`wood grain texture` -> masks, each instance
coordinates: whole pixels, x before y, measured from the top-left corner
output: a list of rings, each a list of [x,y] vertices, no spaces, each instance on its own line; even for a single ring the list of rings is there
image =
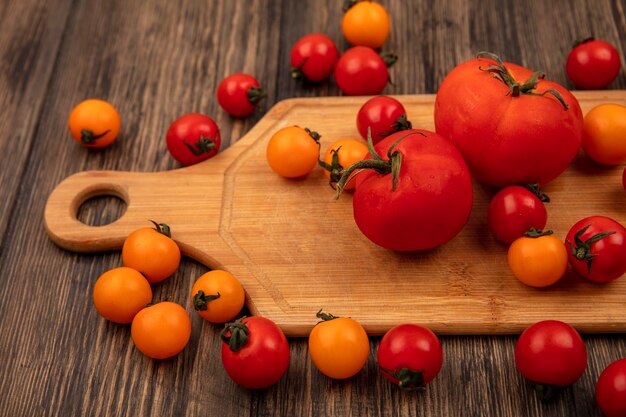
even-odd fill
[[[170,361],[148,361],[133,347],[128,327],[108,324],[98,316],[89,299],[95,279],[103,272],[121,264],[119,252],[78,255],[59,249],[47,238],[42,220],[46,197],[61,180],[76,172],[88,170],[159,172],[180,167],[168,156],[162,136],[172,119],[188,111],[202,111],[216,118],[226,144],[235,143],[279,100],[294,97],[339,95],[334,81],[311,86],[295,84],[288,74],[289,50],[298,37],[309,31],[324,31],[346,49],[339,27],[341,1],[233,0],[161,2],[66,0],[48,1],[0,1],[0,49],[3,55],[0,77],[7,76],[7,62],[36,52],[28,37],[42,39],[46,58],[39,64],[49,72],[16,73],[31,97],[41,98],[39,111],[34,100],[18,105],[12,83],[1,85],[0,94],[2,128],[14,127],[13,120],[24,127],[20,143],[3,131],[1,159],[4,233],[0,256],[3,277],[0,282],[0,415],[21,416],[115,415],[120,416],[182,415],[257,416],[295,415],[430,416],[601,416],[593,400],[594,383],[604,366],[626,354],[624,334],[585,336],[590,362],[583,378],[548,405],[537,401],[529,385],[517,374],[511,357],[516,337],[442,337],[446,360],[440,376],[422,393],[402,393],[377,375],[375,356],[379,338],[372,338],[370,359],[364,371],[348,381],[330,381],[319,373],[309,362],[305,339],[290,338],[292,358],[288,374],[273,388],[257,392],[246,391],[233,384],[220,366],[218,326],[208,325],[194,315],[186,293],[206,268],[187,257],[174,277],[154,287],[154,299],[181,302],[192,316],[192,340],[183,353]],[[384,48],[400,54],[400,62],[390,71],[395,85],[386,87],[386,94],[434,93],[446,72],[481,49],[491,49],[510,59],[546,71],[551,78],[568,85],[562,65],[573,40],[592,33],[615,44],[624,59],[626,40],[626,9],[623,0],[553,2],[477,1],[445,0],[441,2],[381,0],[391,14],[394,32]],[[68,137],[66,119],[72,106],[90,95],[113,101],[123,115],[123,135],[114,146],[100,153],[81,149]],[[254,115],[244,120],[232,119],[219,110],[213,93],[220,78],[232,71],[253,72],[268,89],[268,98]],[[126,206],[107,197],[88,201],[79,208],[79,219],[88,224],[108,224],[125,212]],[[623,70],[610,89],[626,89],[626,77]],[[22,143],[41,145],[6,153]],[[42,7],[51,13],[42,21]],[[28,26],[25,21],[50,24]]]
[[[395,325],[408,322],[424,325],[441,334],[483,334],[516,333],[545,317],[562,320],[585,332],[626,332],[626,280],[602,286],[594,285],[570,273],[552,288],[538,290],[519,283],[510,272],[506,259],[506,247],[493,240],[486,223],[488,202],[496,191],[474,183],[474,204],[470,220],[458,236],[438,249],[419,253],[401,253],[384,250],[365,239],[352,220],[352,206],[349,192],[336,201],[320,168],[303,179],[287,180],[278,176],[268,167],[264,151],[273,133],[286,126],[306,126],[322,134],[322,152],[340,137],[359,137],[351,122],[365,98],[332,97],[283,100],[278,103],[237,143],[210,160],[186,168],[155,173],[137,173],[106,171],[88,171],[68,177],[52,192],[45,210],[46,229],[55,242],[66,249],[84,252],[119,250],[130,232],[147,224],[146,216],[169,225],[182,253],[212,268],[226,269],[245,285],[251,312],[274,320],[288,336],[307,336],[317,320],[314,314],[320,307],[337,315],[352,317],[364,325],[370,335],[381,335]],[[552,200],[549,206],[549,226],[562,240],[570,227],[580,219],[598,212],[626,224],[626,197],[621,182],[622,167],[602,168],[581,155],[564,174],[545,188]],[[90,196],[107,193],[119,196],[127,203],[126,213],[117,221],[107,226],[89,227],[76,220],[77,208]],[[433,130],[434,95],[395,96],[403,103],[415,127]],[[576,93],[584,113],[601,103],[610,102],[626,105],[626,90]]]

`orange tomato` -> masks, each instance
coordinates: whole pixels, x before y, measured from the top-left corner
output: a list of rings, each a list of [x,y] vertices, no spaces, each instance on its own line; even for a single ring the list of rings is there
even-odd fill
[[[324,164],[323,166],[325,175],[329,180],[332,187],[334,187],[341,177],[340,172],[341,170],[350,166],[359,161],[363,160],[368,151],[367,145],[363,141],[352,138],[342,138],[333,143],[327,150],[324,157]],[[345,184],[344,190],[349,190],[354,189],[355,185],[354,177]]]
[[[142,274],[135,270],[127,267],[118,267],[110,270],[102,274],[95,283],[93,291],[93,302],[99,314],[104,318],[112,322],[125,324],[131,323],[135,315],[147,305],[152,299],[152,290],[149,283]]]
[[[294,178],[301,177],[311,172],[318,163],[319,153],[319,141],[320,135],[307,129],[296,126],[290,126],[282,129],[276,132],[270,139],[267,146],[266,153],[267,160],[272,170],[283,177],[290,178]]]
[[[349,43],[355,45],[367,46],[374,49],[380,48],[384,44],[388,37],[390,32],[390,18],[386,10],[381,4],[371,1],[359,1],[348,9],[345,13],[342,19],[342,32]]]
[[[99,99],[87,99],[74,107],[70,113],[68,121],[69,128],[74,139],[81,145],[92,148],[104,148],[112,144],[118,137],[121,127],[121,121],[118,111],[109,103]]]
[[[617,165],[626,162],[626,106],[609,103],[605,103],[597,106],[591,109],[584,117],[584,131],[582,145],[584,151],[591,159],[601,164],[612,165]]]
[[[566,248],[563,242],[558,238],[551,234],[544,234],[552,231],[542,232],[535,238],[532,230],[526,235],[519,238],[514,241],[509,248],[508,253],[508,264],[515,277],[525,284],[534,287],[545,287],[554,284],[565,274],[568,263],[568,256]]]
[[[337,379],[343,379],[351,377],[358,373],[364,367],[369,355],[369,339],[363,327],[354,319],[342,317],[338,318],[331,315],[325,314],[320,311],[316,316],[324,320],[314,327],[309,336],[308,344],[310,357],[317,368],[326,376]]]
[[[243,307],[245,299],[245,292],[240,282],[231,273],[221,270],[212,270],[201,276],[194,284],[191,291],[191,300],[197,313],[209,322],[218,323],[224,323],[229,321],[236,317]]]
[[[136,347],[144,354],[149,357],[156,359],[164,359],[174,356],[183,350],[188,342],[191,335],[191,321],[189,316],[185,309],[179,304],[171,302],[161,302],[145,308],[138,312],[132,321],[131,330],[131,337]]]
[[[156,283],[161,281],[172,275],[178,267],[180,262],[180,250],[178,246],[171,238],[169,234],[169,228],[167,225],[154,223],[156,228],[141,228],[131,233],[124,242],[122,250],[122,260],[124,265],[137,270],[143,274],[150,283]]]

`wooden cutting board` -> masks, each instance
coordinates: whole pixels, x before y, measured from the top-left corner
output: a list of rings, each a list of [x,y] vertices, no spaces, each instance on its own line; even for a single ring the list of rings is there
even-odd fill
[[[308,127],[321,133],[322,152],[339,137],[358,137],[355,124],[356,114],[365,97],[333,97],[287,100],[277,104],[242,139],[210,160],[182,169],[154,173],[95,171],[78,173],[62,181],[49,196],[44,217],[47,232],[55,243],[70,251],[93,252],[120,249],[126,236],[136,228],[150,226],[148,218],[169,224],[183,254],[213,268],[227,269],[239,278],[247,291],[247,303],[252,313],[273,319],[290,336],[305,336],[318,321],[314,314],[321,308],[337,316],[350,316],[362,323],[370,335],[380,335],[394,325],[409,322],[424,325],[441,334],[491,334],[514,333],[541,319],[560,319],[585,332],[626,332],[626,277],[603,286],[590,283],[570,272],[557,284],[544,290],[524,286],[510,273],[506,261],[507,247],[491,238],[486,225],[486,207],[495,190],[474,183],[474,206],[469,223],[458,236],[440,248],[420,253],[395,253],[376,246],[364,237],[353,222],[351,194],[342,195],[336,202],[320,168],[301,180],[288,180],[275,175],[265,160],[266,143],[275,131],[290,124]],[[561,239],[578,219],[595,214],[607,215],[626,225],[626,193],[621,184],[622,167],[601,167],[581,155],[563,175],[544,188],[553,200],[548,205],[548,226]],[[97,195],[115,195],[128,204],[121,219],[101,227],[86,226],[75,217],[81,203]],[[434,95],[398,96],[415,127],[433,130]],[[626,105],[626,91],[577,92],[584,113],[599,103],[612,102]]]

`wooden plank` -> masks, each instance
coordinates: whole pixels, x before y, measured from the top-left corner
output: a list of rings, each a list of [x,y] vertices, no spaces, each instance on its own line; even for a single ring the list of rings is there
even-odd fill
[[[474,205],[470,220],[458,236],[438,250],[406,254],[385,250],[371,243],[358,230],[352,219],[351,199],[347,194],[335,202],[320,167],[303,179],[287,180],[272,172],[265,159],[266,143],[279,128],[293,125],[306,126],[321,133],[323,150],[339,137],[357,136],[356,127],[344,121],[352,120],[365,98],[297,98],[280,102],[240,141],[214,158],[184,169],[155,173],[131,173],[104,171],[83,172],[66,179],[51,195],[45,213],[47,231],[56,243],[67,249],[83,252],[119,249],[128,233],[146,224],[147,217],[169,224],[182,252],[212,268],[223,268],[235,274],[245,286],[250,310],[273,320],[290,336],[306,336],[317,321],[315,313],[320,307],[340,316],[350,316],[360,321],[372,335],[381,335],[394,325],[406,322],[422,324],[441,334],[490,334],[518,332],[545,316],[563,320],[586,332],[626,332],[625,280],[599,287],[569,273],[558,285],[542,290],[526,287],[513,277],[506,262],[506,247],[495,241],[486,227],[486,207],[495,190],[474,183]],[[548,205],[549,225],[562,240],[575,221],[599,212],[626,224],[623,206],[626,200],[621,181],[622,167],[600,168],[581,155],[564,174],[545,188],[553,201]],[[117,221],[107,226],[91,227],[81,224],[74,215],[84,200],[94,194],[115,193],[128,203],[127,212]],[[398,96],[415,126],[433,130],[434,95]],[[584,113],[601,102],[626,103],[626,91],[577,92]]]
[[[23,1],[4,1],[0,7],[0,25],[3,35],[0,45],[0,128],[4,137],[0,142],[0,181],[3,197],[0,201],[0,235],[4,236],[10,219],[11,213],[27,162],[31,146],[41,146],[41,139],[35,136],[46,132],[37,132],[37,122],[44,106],[45,92],[53,70],[70,5],[66,0],[54,0],[45,2]]]

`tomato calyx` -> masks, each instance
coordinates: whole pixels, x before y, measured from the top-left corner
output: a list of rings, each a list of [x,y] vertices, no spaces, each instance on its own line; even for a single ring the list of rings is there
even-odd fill
[[[331,149],[331,163],[329,164],[324,161],[320,159],[318,162],[321,167],[326,170],[330,173],[330,177],[329,184],[332,189],[336,189],[337,182],[341,179],[341,172],[344,167],[340,164],[339,159],[339,151],[342,146],[340,146],[336,149]]]
[[[395,54],[390,52],[382,52],[379,54],[386,66],[388,68],[392,66],[397,62],[398,58],[399,57]]]
[[[208,308],[208,303],[212,301],[221,297],[219,291],[215,294],[205,294],[203,290],[199,290],[193,297],[193,306],[196,311],[206,311]]]
[[[209,137],[200,136],[200,139],[193,145],[189,144],[187,141],[183,140],[183,142],[186,146],[194,155],[199,156],[208,153],[212,151],[216,148],[216,143]]]
[[[229,348],[232,352],[236,352],[243,348],[248,342],[249,328],[242,321],[245,317],[245,316],[233,322],[226,323],[223,330],[221,331],[220,336],[221,340],[229,346]]]
[[[408,119],[407,114],[401,114],[391,126],[391,130],[386,132],[378,133],[378,136],[385,137],[397,132],[405,130],[409,130],[412,129],[412,123]]]
[[[545,230],[532,228],[523,234],[525,237],[534,238],[538,238],[544,236],[548,236],[553,234],[553,230]]]
[[[248,99],[252,104],[256,104],[262,99],[266,97],[267,95],[261,87],[251,86],[246,93],[246,95]]]
[[[81,139],[82,143],[87,144],[92,144],[98,139],[102,137],[103,137],[110,132],[110,129],[108,129],[102,133],[97,135],[92,132],[92,131],[86,129],[82,129],[84,130],[81,130]]]
[[[568,244],[573,255],[577,260],[586,261],[588,273],[591,273],[592,261],[597,254],[591,253],[591,244],[615,233],[615,231],[600,232],[590,237],[584,241],[580,237],[587,231],[591,224],[588,225],[580,229],[574,236],[575,244],[568,240]]]
[[[398,381],[398,386],[402,389],[406,391],[410,391],[417,390],[425,388],[425,385],[423,373],[421,370],[414,370],[409,368],[403,367],[403,368],[392,370],[384,368],[381,368],[382,371],[391,377]]]
[[[323,309],[321,309],[316,313],[316,317],[321,319],[322,320],[321,322],[329,321],[340,317],[336,316],[335,316],[329,313],[323,313]]]
[[[293,80],[300,81],[304,81],[306,78],[302,70],[303,67],[306,63],[309,57],[305,57],[300,64],[296,67],[292,67],[290,71],[291,76]]]
[[[581,45],[595,40],[596,39],[592,36],[589,37],[575,40],[573,47],[574,48],[575,48]]]
[[[531,382],[534,390],[538,398],[542,402],[548,402],[553,399],[558,392],[563,388],[555,385],[554,385]]]
[[[521,94],[539,96],[545,96],[547,93],[553,95],[561,104],[566,111],[569,107],[559,92],[554,89],[548,89],[540,93],[535,91],[539,80],[545,78],[545,73],[538,71],[534,72],[532,76],[522,84],[514,79],[512,75],[508,70],[499,56],[490,52],[482,51],[478,53],[477,58],[488,58],[496,61],[496,65],[492,65],[486,68],[479,67],[480,70],[488,72],[495,78],[504,83],[509,89],[506,95],[510,95],[517,98]]]
[[[373,159],[368,159],[357,162],[341,171],[341,177],[336,186],[337,191],[336,198],[338,198],[352,174],[356,171],[360,172],[367,169],[371,169],[382,175],[391,174],[392,180],[392,193],[396,189],[399,178],[400,169],[402,164],[403,155],[395,148],[400,141],[413,134],[419,134],[425,137],[427,136],[421,132],[413,132],[402,136],[395,141],[387,150],[387,160],[383,159],[376,151],[373,142],[371,134],[371,128],[368,128],[368,137],[367,144],[369,153]]]
[[[527,184],[521,185],[536,196],[542,203],[546,203],[550,202],[550,197],[542,191],[537,183],[532,183],[534,184]]]
[[[154,229],[159,233],[171,238],[171,231],[170,226],[164,223],[158,223],[153,220],[149,220],[154,224],[155,228]]]

